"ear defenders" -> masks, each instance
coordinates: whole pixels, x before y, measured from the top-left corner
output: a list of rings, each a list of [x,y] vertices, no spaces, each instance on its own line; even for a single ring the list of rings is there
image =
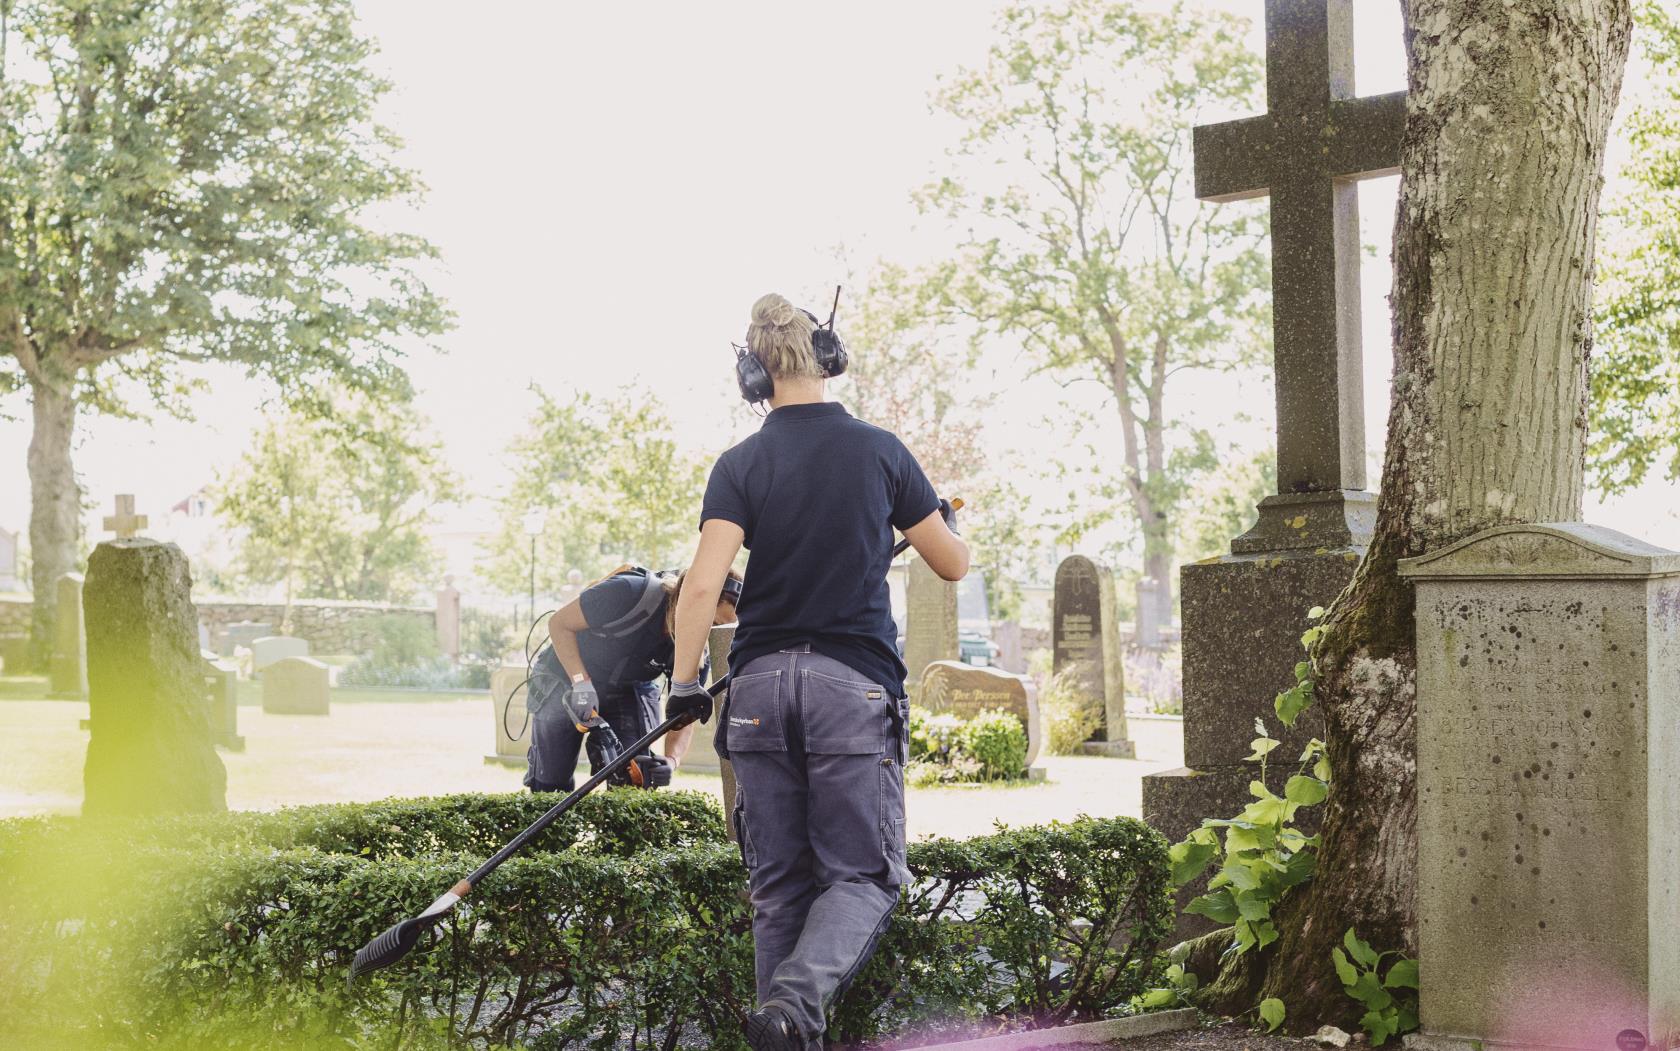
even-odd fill
[[[810,311],[801,310],[814,326],[811,336],[813,354],[825,377],[837,377],[845,372],[849,362],[848,352],[834,325],[841,288],[837,286],[835,300],[828,320],[820,323]],[[745,347],[737,345],[735,371],[741,395],[746,402],[754,404],[769,400],[774,391],[773,378],[759,358]]]

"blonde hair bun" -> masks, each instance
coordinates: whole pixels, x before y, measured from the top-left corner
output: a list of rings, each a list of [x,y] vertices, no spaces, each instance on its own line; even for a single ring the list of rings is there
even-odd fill
[[[816,359],[812,345],[812,335],[815,325],[811,318],[780,294],[770,293],[760,297],[753,305],[746,340],[748,348],[762,363],[774,379],[821,378],[824,374]]]

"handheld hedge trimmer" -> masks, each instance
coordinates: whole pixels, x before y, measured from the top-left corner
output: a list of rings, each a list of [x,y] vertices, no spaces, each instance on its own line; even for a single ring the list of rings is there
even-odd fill
[[[523,830],[470,874],[450,888],[418,916],[404,920],[389,928],[358,950],[351,965],[349,978],[352,983],[360,975],[392,965],[414,949],[422,932],[443,919],[455,905],[486,877],[570,809],[597,786],[636,762],[641,752],[667,733],[685,726],[695,718],[691,713],[669,718],[622,751],[619,755]],[[708,692],[715,698],[727,683],[727,677],[722,677],[708,687]],[[633,770],[630,779],[639,783],[637,772]]]

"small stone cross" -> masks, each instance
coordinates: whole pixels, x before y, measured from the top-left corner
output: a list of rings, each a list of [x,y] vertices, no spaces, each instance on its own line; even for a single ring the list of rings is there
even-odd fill
[[[115,497],[115,514],[104,518],[103,525],[106,530],[115,532],[118,538],[132,538],[149,524],[147,516],[134,514],[135,498],[132,494],[122,494]]]
[[[1280,493],[1365,489],[1365,468],[1360,333],[1360,247],[1355,180],[1396,173],[1405,123],[1406,92],[1353,98],[1353,0],[1265,0],[1268,113],[1261,116],[1193,128],[1197,198],[1222,202],[1270,194],[1278,483]]]

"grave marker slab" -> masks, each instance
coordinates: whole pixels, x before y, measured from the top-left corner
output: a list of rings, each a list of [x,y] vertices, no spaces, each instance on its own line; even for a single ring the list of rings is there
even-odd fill
[[[485,762],[524,768],[527,764],[527,754],[530,743],[529,713],[526,705],[527,691],[524,682],[528,674],[526,665],[522,663],[505,663],[492,671],[489,691],[494,725],[495,747],[493,752],[485,756]]]
[[[202,668],[192,626],[196,623],[187,558],[175,545],[135,537],[100,543],[90,556],[86,591],[90,736],[84,773],[84,815],[225,811],[226,771],[214,748]]]
[[[702,771],[720,771],[726,779],[725,799],[733,799],[733,776],[726,761],[720,761],[715,750],[715,731],[718,720],[714,718],[706,723],[698,725],[682,764],[683,769]],[[708,637],[707,653],[710,681],[728,673],[728,656],[736,628],[735,624],[713,626]]]
[[[1042,729],[1036,687],[1030,678],[989,667],[977,667],[954,661],[940,661],[927,666],[915,700],[917,705],[931,712],[948,712],[968,720],[985,711],[1005,711],[1018,717],[1026,730],[1028,745],[1025,766],[1030,769],[1038,758],[1042,745]]]
[[[8,592],[22,590],[23,583],[17,574],[18,550],[18,535],[0,526],[0,592]]]
[[[324,662],[304,656],[283,657],[267,667],[263,679],[263,711],[268,714],[330,715],[330,668]]]
[[[238,692],[238,669],[230,662],[206,656],[203,667],[209,716],[214,743],[219,747],[232,751],[245,751],[245,739],[238,733],[237,722]]]
[[[903,658],[907,669],[907,688],[912,689],[920,681],[923,670],[934,661],[960,658],[957,584],[941,578],[919,558],[911,558],[906,586],[906,626]]]
[[[87,670],[87,648],[83,604],[84,576],[71,571],[60,576],[55,585],[57,603],[54,615],[54,646],[50,669],[50,688],[55,697],[86,697],[88,689]]]
[[[445,576],[443,587],[436,592],[436,613],[435,617],[436,635],[441,652],[453,659],[460,655],[461,616],[461,597],[459,589],[453,587],[453,576]]]
[[[1124,758],[1135,758],[1135,745],[1128,739],[1124,709],[1124,678],[1117,624],[1115,590],[1112,572],[1108,567],[1080,554],[1063,559],[1056,572],[1052,620],[1053,671],[1058,674],[1072,667],[1083,691],[1104,714],[1103,721],[1086,746],[1086,752]]]
[[[252,672],[258,675],[271,665],[284,658],[308,656],[310,651],[308,640],[281,635],[267,635],[252,640],[250,647],[252,654]]]
[[[1608,1049],[1637,1036],[1654,1049],[1680,1045],[1680,555],[1601,527],[1571,524],[1496,527],[1434,553],[1401,562],[1401,572],[1416,585],[1418,676],[1418,902],[1421,1019],[1428,1047]]]

